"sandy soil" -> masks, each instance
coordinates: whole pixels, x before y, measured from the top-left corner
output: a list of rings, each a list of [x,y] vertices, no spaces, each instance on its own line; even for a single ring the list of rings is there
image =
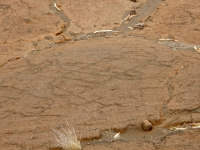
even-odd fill
[[[53,134],[52,129],[61,130],[61,125],[67,129],[67,122],[73,126],[84,150],[111,150],[115,149],[124,150],[180,150],[184,149],[199,150],[200,146],[200,69],[200,31],[199,27],[200,21],[200,1],[172,0],[142,0],[135,2],[128,0],[112,0],[102,1],[92,0],[88,1],[84,0],[75,1],[69,0],[61,0],[57,1],[49,0],[40,1],[24,0],[11,0],[0,3],[0,32],[0,127],[0,150],[63,150],[60,146],[56,144]],[[143,131],[142,124],[143,120],[148,120],[152,125],[152,131]],[[94,32],[100,30],[113,30],[109,32]],[[120,136],[118,139],[113,138],[118,132]],[[59,8],[54,8],[56,3]]]

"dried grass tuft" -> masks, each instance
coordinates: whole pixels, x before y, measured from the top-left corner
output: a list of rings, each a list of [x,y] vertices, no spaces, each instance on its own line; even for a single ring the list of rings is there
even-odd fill
[[[81,146],[80,142],[77,137],[75,132],[74,128],[67,123],[68,124],[67,129],[64,129],[61,125],[62,132],[57,131],[53,129],[52,129],[54,133],[54,136],[56,141],[59,146],[66,150],[80,150],[82,149]]]

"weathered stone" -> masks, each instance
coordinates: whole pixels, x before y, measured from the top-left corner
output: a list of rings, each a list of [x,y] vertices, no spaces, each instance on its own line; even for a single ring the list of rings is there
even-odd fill
[[[51,44],[54,43],[48,40],[41,40],[43,41],[39,41],[36,46],[37,51],[38,50],[42,50],[46,48]]]
[[[68,41],[69,41],[73,39],[73,36],[67,31],[66,31],[62,34],[67,42]]]
[[[82,32],[82,28],[81,28],[74,24],[71,24],[69,28],[67,30],[74,33],[75,34],[81,33]]]
[[[56,44],[64,43],[65,42],[65,38],[61,35],[57,35],[59,36],[53,36],[53,39],[50,41],[52,41]]]
[[[68,3],[64,0],[57,1],[60,11],[55,9],[49,0],[40,1],[26,0],[9,0],[0,5],[0,20],[1,24],[0,33],[0,149],[4,150],[23,149],[53,149],[56,145],[49,136],[53,127],[58,128],[66,120],[73,125],[78,137],[87,140],[100,139],[97,143],[88,141],[89,146],[84,145],[84,149],[91,150],[97,149],[102,150],[125,149],[143,150],[168,149],[174,150],[181,149],[193,149],[198,150],[200,138],[199,130],[191,128],[183,131],[169,134],[159,127],[167,125],[179,125],[192,122],[199,123],[199,104],[200,97],[199,93],[200,55],[193,49],[187,50],[173,51],[168,43],[169,48],[158,44],[154,41],[160,38],[173,38],[183,42],[187,41],[193,46],[198,44],[199,40],[199,0],[189,1],[179,0],[175,1],[171,0],[163,1],[157,10],[151,16],[149,12],[154,10],[161,0],[156,0],[152,4],[150,0],[139,9],[138,5],[145,4],[146,0],[141,0],[134,3],[130,1],[118,0],[112,1],[86,0],[72,1]],[[112,28],[121,25],[114,34],[119,34],[107,39],[94,37],[92,31]],[[109,130],[124,132],[121,137],[125,140],[110,143],[103,140],[114,140],[107,137],[103,137],[101,133]],[[147,17],[142,21],[149,26],[142,30],[130,30],[128,34],[126,25],[138,23],[146,13]],[[148,133],[139,131],[138,126],[147,118],[150,123],[160,126],[153,126],[154,131]],[[125,13],[137,8],[137,17],[127,20],[127,24],[121,23]],[[67,31],[69,27],[65,25],[69,18],[71,29],[82,41],[73,41]],[[70,40],[72,44],[67,43],[58,45],[54,43],[61,43]],[[82,36],[77,33],[88,33]],[[152,43],[148,38],[154,39]],[[130,132],[134,133],[129,136]]]
[[[199,3],[200,1],[196,0],[192,3],[188,1],[182,2],[182,0],[177,0],[175,5],[174,1],[175,2],[174,0],[168,0],[163,2],[153,14],[148,17],[151,21],[148,22],[148,27],[152,29],[151,30],[144,28],[144,31],[146,31],[146,36],[149,38],[154,39],[154,37],[161,38],[162,33],[163,34],[169,34],[169,36],[164,38],[169,38],[173,36],[174,36],[174,39],[188,43],[198,45],[199,43],[200,36],[199,31],[197,28],[199,27],[199,20],[196,19],[199,17]],[[158,17],[162,15],[162,18]],[[148,20],[144,18],[143,20]],[[192,24],[189,22],[193,22]],[[150,24],[153,23],[155,24]]]
[[[142,126],[145,131],[148,131],[152,130],[152,125],[148,120],[144,120],[142,123]]]
[[[200,123],[200,112],[198,113],[192,113],[192,122],[196,122]]]

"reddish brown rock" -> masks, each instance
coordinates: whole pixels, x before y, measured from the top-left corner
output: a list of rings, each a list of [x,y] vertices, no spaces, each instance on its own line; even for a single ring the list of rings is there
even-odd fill
[[[198,113],[192,113],[192,122],[196,122],[200,123],[200,112]]]
[[[159,9],[155,8],[162,0],[148,0],[146,5],[139,6],[147,0],[141,0],[136,3],[122,0],[110,0],[106,1],[88,0],[72,1],[60,0],[57,5],[62,10],[58,11],[54,8],[51,1],[11,0],[0,3],[0,21],[1,25],[0,48],[0,149],[11,150],[31,149],[42,150],[54,148],[58,149],[52,134],[52,128],[60,127],[60,123],[64,124],[66,119],[74,128],[78,137],[87,140],[88,146],[82,142],[84,149],[100,150],[127,149],[141,150],[168,149],[174,150],[181,149],[192,149],[199,150],[199,130],[191,128],[183,131],[172,131],[168,134],[165,124],[178,126],[182,124],[194,122],[198,125],[200,111],[199,78],[200,55],[192,47],[198,43],[199,17],[198,0],[190,1],[179,0],[175,2],[171,0],[162,1]],[[116,36],[107,39],[92,35],[93,30],[110,29],[121,24],[122,19],[126,18],[126,13],[131,11],[133,7],[138,10],[137,17],[128,20],[118,29],[122,32],[115,32]],[[168,43],[168,48],[155,42],[159,38],[167,38],[173,38],[191,43],[189,51],[181,49],[186,43]],[[134,22],[139,23],[144,13],[151,17],[144,17],[143,22],[148,25],[141,30],[132,30],[128,33],[124,27]],[[88,33],[80,36],[89,36],[88,40],[78,41],[73,40],[73,45],[64,41],[73,39],[67,34],[70,24],[72,31],[79,34]],[[101,133],[105,131],[124,131],[121,135],[122,141],[113,141],[113,136],[107,138]],[[153,132],[143,132],[138,126],[147,118],[154,126]],[[181,50],[173,50],[171,44],[177,44]],[[150,15],[148,10],[155,9],[154,13]],[[154,41],[148,40],[149,36]],[[99,139],[98,142],[91,139]],[[67,22],[69,18],[71,22]]]
[[[144,120],[142,123],[142,126],[145,131],[148,131],[152,130],[152,125],[148,120]]]
[[[162,3],[157,10],[156,9],[152,15],[151,14],[147,23],[148,27],[143,29],[147,32],[145,34],[148,38],[155,39],[155,36],[157,39],[162,38],[170,38],[178,40],[182,42],[190,43],[191,44],[195,44],[199,45],[200,34],[199,33],[200,29],[199,28],[199,19],[196,19],[199,17],[200,9],[199,10],[200,1],[198,0],[194,0],[193,2],[189,1],[185,1],[179,0],[176,1],[172,0],[167,0]]]

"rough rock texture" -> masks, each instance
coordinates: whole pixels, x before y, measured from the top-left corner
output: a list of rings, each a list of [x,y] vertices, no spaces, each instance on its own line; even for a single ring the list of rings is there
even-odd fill
[[[89,1],[84,0],[76,1],[65,1],[61,0],[56,2],[61,11],[55,10],[54,1],[11,0],[0,3],[0,21],[1,25],[0,48],[0,149],[14,150],[42,150],[46,149],[55,150],[60,149],[53,140],[52,128],[60,130],[61,124],[66,127],[66,121],[75,128],[78,138],[82,137],[82,144],[84,149],[110,150],[115,149],[173,149],[190,149],[199,150],[199,129],[190,128],[192,123],[200,123],[200,69],[200,54],[193,49],[193,45],[199,45],[199,31],[193,28],[199,23],[199,0],[189,1],[181,0],[177,2],[170,0],[163,1],[159,0],[152,0],[135,2],[118,0],[114,1]],[[133,9],[137,9],[139,15],[125,22],[118,28],[113,29],[121,32],[93,34],[88,32],[103,29],[108,29],[120,25],[120,21]],[[149,132],[143,131],[141,126],[142,120],[149,120],[154,126],[153,130]],[[128,26],[141,20],[145,23],[144,28],[131,30]],[[181,42],[172,41],[158,44],[157,38],[172,38],[177,39]],[[120,132],[120,139],[116,140],[112,136]],[[173,43],[178,50],[173,50]],[[181,46],[189,44],[187,48]],[[159,9],[155,10],[160,2]],[[149,13],[145,18],[144,13]],[[187,24],[190,19],[190,25]]]
[[[148,120],[145,120],[142,122],[142,126],[145,131],[149,131],[152,130],[152,122],[151,124]]]
[[[61,9],[69,18],[74,26],[81,28],[84,33],[91,32],[96,31],[94,30],[110,29],[121,24],[121,22],[124,18],[125,12],[128,11],[134,7],[137,7],[146,2],[146,0],[142,0],[137,3],[134,3],[128,0],[124,1],[125,0],[114,0],[116,1],[110,0],[105,1],[93,0],[83,0],[77,1],[71,0],[65,1],[67,0],[61,0],[57,3],[61,5]]]
[[[59,46],[56,50],[53,48],[43,52],[15,61],[18,63],[11,63],[1,68],[1,79],[0,83],[1,105],[1,133],[1,145],[8,146],[15,143],[20,147],[24,146],[29,147],[29,143],[35,142],[33,147],[46,146],[45,141],[51,140],[48,138],[52,126],[59,126],[58,122],[63,123],[65,119],[73,125],[79,134],[82,132],[82,138],[91,137],[95,138],[100,136],[100,132],[92,129],[105,130],[111,128],[115,128],[118,126],[126,126],[128,122],[137,126],[146,118],[150,116],[156,120],[165,120],[165,113],[178,110],[171,107],[178,107],[179,99],[172,95],[170,86],[176,86],[183,80],[178,77],[179,72],[183,72],[188,73],[188,71],[183,69],[179,70],[184,63],[190,62],[186,69],[195,69],[192,67],[200,64],[198,55],[192,59],[188,56],[197,52],[172,51],[162,46],[156,45],[153,43],[145,41],[145,47],[142,43],[143,39],[137,38],[128,38],[124,39],[118,38],[114,39],[97,41],[91,40],[89,47],[86,41],[82,41],[75,44]],[[188,112],[196,99],[192,99],[192,105],[182,105],[192,98],[194,93],[189,93],[188,97],[185,97],[180,104],[184,109],[188,108]],[[189,86],[194,89],[199,82],[195,82]],[[182,82],[182,87],[187,86],[187,82]],[[163,105],[169,108],[167,110],[163,109]],[[200,97],[197,94],[197,102]],[[199,70],[194,70],[198,74]],[[170,83],[169,78],[174,83]],[[115,43],[114,47],[111,43]],[[23,122],[23,126],[19,125]],[[22,136],[18,137],[19,133]],[[181,95],[182,91],[178,94]]]
[[[15,59],[17,57],[25,57],[31,53],[35,50],[40,50],[45,48],[51,46],[52,42],[44,38],[47,35],[54,35],[65,26],[65,22],[57,16],[50,12],[49,7],[49,1],[43,1],[42,3],[39,1],[23,0],[25,1],[15,0],[9,0],[11,1],[0,2],[0,15],[1,13],[0,21],[1,25],[0,32],[1,32],[0,39],[0,57],[1,55],[0,65],[11,59]]]
[[[1,34],[0,35],[0,55],[1,57],[0,62],[0,66],[9,61],[14,60],[19,57],[25,57],[30,54],[34,53],[35,51],[42,50],[55,46],[55,44],[63,43],[66,40],[61,34],[65,32],[71,32],[76,34],[82,32],[91,32],[96,30],[105,29],[109,29],[116,26],[119,26],[125,14],[129,10],[133,7],[138,7],[147,0],[143,0],[137,3],[135,3],[128,1],[118,0],[113,2],[112,0],[107,1],[87,0],[75,1],[67,0],[60,0],[57,4],[61,9],[59,12],[53,5],[55,1],[47,0],[40,1],[24,0],[10,0],[8,1],[0,2],[0,22],[1,26],[0,30]]]
[[[144,32],[147,37],[152,39],[157,38],[171,38],[184,42],[192,44],[196,44],[200,45],[199,40],[200,42],[200,28],[199,24],[200,14],[200,1],[198,0],[189,1],[185,0],[166,0],[159,6],[157,10],[155,10],[153,14],[152,13],[148,19],[147,28],[145,28]]]

